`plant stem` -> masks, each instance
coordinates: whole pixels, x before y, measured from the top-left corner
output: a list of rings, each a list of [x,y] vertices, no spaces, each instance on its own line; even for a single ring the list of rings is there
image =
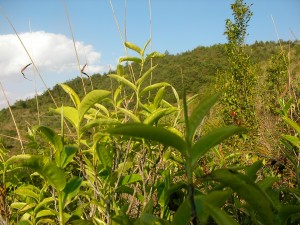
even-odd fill
[[[57,194],[58,192],[58,198],[59,214],[59,225],[64,225],[63,210],[63,205],[62,192],[58,191]]]
[[[188,196],[192,212],[191,213],[191,221],[193,225],[197,225],[197,220],[196,207],[194,199],[194,192],[193,175],[192,167],[189,159],[188,161],[187,159],[186,166],[188,181]]]

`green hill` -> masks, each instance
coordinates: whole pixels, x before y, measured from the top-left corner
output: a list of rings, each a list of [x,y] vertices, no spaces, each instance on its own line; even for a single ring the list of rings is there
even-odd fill
[[[165,57],[153,60],[153,65],[159,64],[157,68],[153,73],[152,83],[164,81],[168,82],[174,86],[181,95],[183,84],[186,88],[188,93],[197,93],[202,94],[212,92],[216,79],[216,74],[227,70],[227,59],[224,44],[218,44],[208,47],[201,46],[189,51],[175,55],[168,54],[167,50]],[[21,133],[21,136],[24,140],[28,127],[41,123],[40,124],[54,128],[59,126],[60,120],[57,115],[49,112],[49,108],[56,108],[47,91],[35,99],[20,100],[15,103],[11,108],[15,116],[16,122]],[[249,54],[258,74],[264,75],[272,56],[280,50],[280,44],[273,42],[257,42],[252,45],[248,46]],[[13,138],[17,138],[17,133],[8,109],[2,109],[0,112],[0,142],[8,149],[14,149],[18,151],[19,143]],[[116,83],[109,78],[106,74],[96,74],[91,77],[92,85],[88,78],[83,78],[87,91],[94,89],[104,89],[108,90],[116,88]],[[286,47],[289,51],[293,53],[293,58],[290,65],[293,69],[293,73],[299,72],[299,68],[300,46],[297,42],[282,42],[282,45]],[[70,105],[72,104],[69,98],[59,85],[55,85],[50,91],[58,105]],[[73,88],[81,98],[83,95],[82,81],[79,77],[65,83]],[[134,72],[137,68],[132,64]],[[167,97],[172,98],[172,92]],[[39,108],[39,114],[37,108],[37,101]],[[125,69],[129,70],[127,65]]]

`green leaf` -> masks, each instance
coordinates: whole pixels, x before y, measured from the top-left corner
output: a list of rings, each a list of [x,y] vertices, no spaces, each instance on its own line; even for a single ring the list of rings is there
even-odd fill
[[[297,133],[300,134],[300,127],[296,122],[285,116],[283,116],[282,119],[289,125],[294,128]]]
[[[78,111],[76,108],[72,107],[63,106],[56,109],[50,109],[50,111],[54,112],[61,115],[62,111],[62,107],[63,109],[63,114],[64,118],[68,120],[76,130],[77,130],[79,126]]]
[[[209,212],[212,217],[218,225],[238,225],[238,223],[226,213],[219,208],[211,205],[207,205],[207,207],[209,210]]]
[[[192,211],[191,207],[189,203],[189,199],[186,199],[180,206],[174,215],[172,223],[172,225],[188,225],[190,221],[191,217],[191,213]]]
[[[126,56],[128,57],[123,57],[119,58],[119,63],[126,61],[135,62],[139,64],[142,63],[142,59],[141,59],[137,57],[136,57]]]
[[[104,106],[102,104],[96,103],[95,106],[103,112],[105,113],[105,115],[109,117],[110,113],[108,109]]]
[[[42,210],[38,212],[35,217],[36,218],[44,217],[55,216],[55,213],[51,210]]]
[[[124,75],[124,66],[120,64],[118,64],[117,67],[117,74],[121,76]]]
[[[134,223],[134,225],[157,225],[155,224],[160,225],[170,225],[171,223],[158,217],[148,213],[142,213],[142,214]]]
[[[135,91],[136,89],[136,87],[132,82],[125,78],[115,74],[109,74],[108,76],[116,80],[116,81],[121,83],[125,85]]]
[[[34,212],[38,212],[40,208],[41,208],[50,203],[54,202],[55,199],[52,197],[46,197],[48,198],[44,198],[42,201],[37,204],[34,210]]]
[[[163,98],[165,91],[165,87],[163,87],[159,89],[154,99],[153,103],[155,108],[158,108]]]
[[[170,113],[170,110],[168,109],[158,108],[160,109],[157,109],[148,116],[143,122],[145,124],[151,125],[156,121],[162,117]]]
[[[94,223],[93,222],[89,220],[85,220],[79,219],[80,220],[75,220],[70,222],[71,225],[94,225]]]
[[[151,39],[149,39],[144,46],[140,53],[141,56],[143,57],[146,49],[147,47],[151,41]]]
[[[39,194],[36,193],[30,189],[31,188],[26,186],[22,186],[18,188],[13,192],[19,195],[22,195],[26,197],[30,197],[34,199],[37,203],[39,200]]]
[[[70,97],[76,108],[78,108],[79,104],[80,104],[80,100],[78,96],[74,90],[72,88],[65,84],[59,84],[63,89]]]
[[[125,124],[107,131],[111,134],[118,135],[123,135],[127,136],[143,138],[158,142],[166,146],[170,146],[173,147],[178,150],[183,154],[186,155],[186,148],[185,143],[183,139],[177,135],[171,132],[166,129],[159,127],[155,127],[147,125],[142,124],[138,124],[132,123],[134,124]]]
[[[158,65],[156,65],[152,67],[147,70],[136,82],[136,83],[138,86],[141,85],[144,81],[146,79],[150,76],[153,71],[157,66]]]
[[[22,209],[26,204],[25,202],[13,202],[12,204],[11,202],[10,208],[13,209],[17,209],[18,211]]]
[[[206,195],[197,195],[195,198],[195,202],[197,214],[198,219],[202,222],[200,223],[206,224],[210,214],[208,206],[210,206],[209,205],[214,207],[221,208],[225,203],[228,199],[232,193],[232,191],[230,190],[223,190],[221,191],[213,191],[209,193]]]
[[[245,167],[245,173],[250,179],[251,177],[251,180],[255,182],[257,177],[257,175],[256,175],[258,171],[263,165],[262,161],[256,161],[256,162],[249,166]]]
[[[120,180],[121,185],[125,185],[133,183],[135,183],[142,180],[142,178],[140,174],[131,174],[124,176],[121,180],[121,182]]]
[[[287,148],[282,148],[282,149],[284,153],[294,166],[294,168],[297,168],[298,167],[298,163],[294,154],[294,149],[292,148],[294,148],[289,141],[288,141],[283,138],[282,137],[281,141],[285,146]]]
[[[124,43],[125,46],[130,49],[136,52],[140,55],[142,55],[142,51],[141,48],[136,45],[132,43],[127,41],[127,42]]]
[[[21,221],[16,224],[17,225],[33,225],[28,221]]]
[[[66,184],[66,181],[63,170],[57,167],[53,162],[49,161],[48,163],[44,164],[42,168],[32,168],[35,169],[39,173],[52,185],[59,191],[63,190]]]
[[[66,184],[66,180],[64,175],[63,170],[56,166],[56,164],[41,156],[36,156],[26,154],[22,155],[13,156],[8,160],[6,161],[7,165],[13,164],[20,167],[25,167],[30,168],[37,172],[38,173],[50,184],[59,191],[63,190]]]
[[[120,111],[131,118],[134,122],[139,123],[140,123],[140,119],[131,111],[124,108],[118,108],[119,110]]]
[[[156,52],[151,52],[151,53],[147,55],[146,60],[148,60],[150,58],[161,58],[165,56],[166,55],[159,52],[154,51]]]
[[[43,126],[35,126],[33,129],[36,131],[40,131],[44,138],[45,137],[47,141],[49,141],[55,150],[60,152],[63,147],[63,141],[61,136],[57,135],[55,131],[50,128]]]
[[[220,169],[215,171],[208,176],[217,181],[229,187],[233,190],[238,194],[240,198],[244,199],[250,206],[252,211],[255,211],[260,218],[260,220],[265,224],[274,224],[274,215],[272,211],[272,205],[270,201],[266,195],[250,178],[245,175],[232,170],[224,169]]]
[[[78,193],[83,180],[83,178],[77,177],[72,177],[66,185],[64,189],[63,190],[63,203],[64,207],[68,205],[68,204],[77,194]]]
[[[72,160],[76,153],[78,149],[77,147],[73,146],[65,146],[62,151],[61,154],[61,163],[60,167],[63,168],[65,168]]]
[[[280,179],[277,177],[268,177],[264,178],[264,179],[257,182],[257,184],[261,189],[261,190],[265,191],[269,188],[271,188],[274,183],[279,181]]]
[[[227,127],[218,128],[203,136],[194,144],[191,150],[191,165],[194,166],[200,158],[208,152],[211,148],[225,140],[225,139],[234,135],[235,134],[241,133],[246,131],[246,129],[240,127],[232,126],[225,126]]]
[[[102,142],[97,142],[94,146],[97,155],[99,159],[105,168],[109,170],[112,166],[112,157],[110,153],[108,148],[106,147],[110,146],[105,142],[101,143]]]
[[[208,113],[212,106],[216,103],[220,96],[220,94],[219,93],[212,96],[205,98],[204,99],[194,110],[191,115],[189,119],[189,128],[187,131],[187,140],[191,142],[196,131],[196,130],[201,123],[203,119]]]
[[[84,125],[81,129],[81,132],[82,134],[86,131],[94,127],[100,126],[103,125],[117,125],[121,123],[116,119],[110,118],[101,118],[99,119],[93,120]]]
[[[300,149],[300,138],[296,136],[286,135],[281,135],[282,137],[283,138],[290,142],[290,143],[299,149]]]
[[[82,121],[83,117],[87,111],[97,103],[108,96],[110,93],[109,91],[103,90],[94,90],[90,92],[82,99],[82,100],[79,106],[78,107],[78,113],[79,123]]]
[[[165,82],[159,82],[161,83],[156,83],[152,85],[146,87],[142,90],[140,94],[143,95],[143,94],[148,92],[149,91],[159,88],[167,86],[171,86],[169,83]]]
[[[287,224],[287,220],[292,216],[296,214],[298,214],[299,217],[300,207],[300,206],[296,205],[284,205],[279,209],[279,213],[278,213],[280,221],[281,221],[281,224]]]
[[[35,208],[36,204],[35,202],[28,202],[30,203],[25,203],[27,204],[23,206],[25,207],[21,208],[20,212],[24,212],[23,213],[28,211],[32,211],[33,208]]]

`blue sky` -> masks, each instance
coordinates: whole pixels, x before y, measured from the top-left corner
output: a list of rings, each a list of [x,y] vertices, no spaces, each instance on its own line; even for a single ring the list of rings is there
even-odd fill
[[[25,71],[27,77],[33,81],[24,80],[20,72],[21,68],[30,62],[8,23],[3,15],[7,15],[14,25],[40,70],[49,88],[57,83],[75,78],[79,74],[76,64],[75,52],[72,46],[70,31],[66,17],[63,0],[0,0],[1,13],[0,18],[0,64],[2,71],[0,78],[11,103],[18,99],[34,95],[35,90],[40,93],[45,90],[38,77],[30,67]],[[232,17],[230,6],[234,1],[230,0],[151,0],[152,30],[152,50],[163,52],[167,51],[172,54],[181,53],[199,46],[208,46],[219,43],[225,43],[227,38],[223,35],[224,31],[225,20]],[[86,72],[91,74],[95,72],[104,72],[116,66],[118,58],[125,55],[124,48],[112,12],[109,0],[66,0],[75,40],[78,44],[81,66],[88,63]],[[278,40],[271,18],[271,14],[275,21],[278,32],[280,38],[286,40],[294,40],[294,36],[300,39],[300,0],[247,0],[246,3],[254,5],[250,8],[254,14],[251,20],[248,30],[249,35],[245,41],[250,44],[256,41]],[[150,38],[150,19],[149,0],[126,0],[126,26],[127,40],[141,46]],[[111,0],[121,29],[124,36],[125,18],[125,0]],[[2,95],[0,95],[0,108],[5,107]]]

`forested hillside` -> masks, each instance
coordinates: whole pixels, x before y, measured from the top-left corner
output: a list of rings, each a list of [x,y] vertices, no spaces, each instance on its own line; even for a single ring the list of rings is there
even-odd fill
[[[153,60],[153,65],[158,65],[152,76],[152,83],[164,82],[168,82],[176,88],[181,97],[184,86],[189,94],[199,94],[204,95],[214,92],[218,73],[222,73],[228,69],[228,60],[225,49],[226,44],[219,44],[208,47],[201,46],[189,51],[175,55],[168,54],[167,50],[164,57]],[[38,124],[50,125],[56,129],[60,123],[55,114],[49,112],[49,108],[55,107],[52,100],[46,91],[36,98],[17,101],[12,107],[13,113],[17,115],[16,122],[24,139],[28,127]],[[273,42],[257,42],[246,47],[252,62],[256,69],[255,73],[260,77],[266,76],[267,69],[272,63],[272,57],[276,56],[281,50],[280,44]],[[8,149],[18,148],[19,143],[12,138],[17,138],[17,133],[8,109],[2,109],[0,112],[0,121],[1,131],[0,135],[6,135],[0,137],[1,143]],[[105,74],[96,74],[91,76],[91,80],[85,77],[84,82],[88,91],[95,89],[102,89],[109,90],[117,88],[117,83],[113,82],[107,75],[116,71],[112,71]],[[284,47],[286,53],[293,57],[290,59],[291,67],[296,75],[299,71],[300,45],[296,42],[281,42],[282,47]],[[64,90],[58,84],[51,89],[51,93],[56,101],[58,105],[68,105],[72,104],[70,99]],[[70,81],[66,81],[66,84],[73,88],[82,98],[83,94],[82,82],[79,77]],[[175,101],[171,91],[166,93],[166,98]],[[138,66],[133,63],[132,66],[135,71]],[[39,110],[39,116],[38,114],[37,105]],[[148,68],[149,64],[144,67]],[[128,67],[124,68],[128,71]]]

